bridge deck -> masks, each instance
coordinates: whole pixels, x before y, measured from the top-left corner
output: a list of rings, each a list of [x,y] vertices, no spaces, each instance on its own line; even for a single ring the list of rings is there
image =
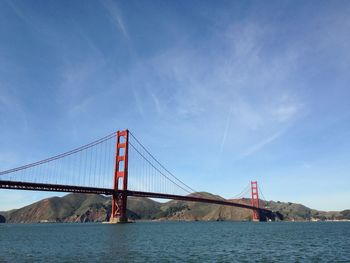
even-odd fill
[[[33,183],[13,181],[4,181],[0,180],[0,188],[7,189],[23,190],[42,191],[66,192],[75,193],[84,193],[99,194],[110,195],[117,194],[122,192],[122,190],[115,191],[114,189],[76,186],[53,184],[49,184]],[[167,194],[127,190],[126,192],[128,196],[143,197],[178,200],[196,202],[208,203],[222,205],[231,206],[253,210],[261,211],[264,212],[271,213],[273,212],[267,209],[259,208],[244,204],[237,203],[225,200],[204,198],[191,195],[184,196],[178,195]]]

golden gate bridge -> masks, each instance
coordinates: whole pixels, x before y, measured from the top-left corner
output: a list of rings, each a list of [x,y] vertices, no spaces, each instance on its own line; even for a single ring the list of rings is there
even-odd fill
[[[114,223],[128,223],[127,212],[127,200],[129,196],[179,200],[186,201],[207,203],[237,207],[251,210],[253,221],[263,221],[279,219],[282,221],[283,217],[279,212],[275,212],[260,206],[258,185],[256,181],[250,182],[251,204],[216,198],[204,198],[196,191],[174,175],[159,162],[129,130],[125,130],[112,133],[98,140],[72,150],[43,160],[0,172],[0,188],[7,189],[41,191],[47,191],[100,194],[112,196],[112,208],[109,222]]]

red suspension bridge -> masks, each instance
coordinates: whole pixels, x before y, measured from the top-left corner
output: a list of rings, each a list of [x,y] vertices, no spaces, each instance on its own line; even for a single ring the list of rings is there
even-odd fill
[[[208,198],[201,197],[195,190],[176,177],[159,162],[141,143],[131,132],[125,130],[114,133],[88,144],[75,149],[44,160],[0,172],[0,188],[8,189],[42,191],[51,191],[81,193],[103,194],[112,196],[112,210],[110,218],[111,223],[121,223],[128,222],[127,215],[127,200],[128,196],[168,199],[208,203],[231,206],[252,210],[252,220],[257,221],[275,220],[276,218],[283,219],[282,214],[260,207],[259,196],[259,190],[257,182],[251,182],[250,188],[251,198],[251,204],[220,199]]]

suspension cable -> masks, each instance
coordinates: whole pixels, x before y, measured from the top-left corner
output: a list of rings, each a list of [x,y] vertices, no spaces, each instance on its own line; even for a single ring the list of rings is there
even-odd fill
[[[175,182],[167,176],[156,167],[155,168],[154,164],[149,161],[135,146],[129,141],[129,143],[135,151],[139,153],[142,158],[147,162],[156,170],[170,181],[182,189],[186,192],[191,194],[191,192],[186,189]]]
[[[196,193],[197,191],[192,188],[179,179],[173,174],[168,170],[153,156],[139,140],[129,131],[130,134],[143,149],[144,150],[145,150],[148,155],[158,164],[170,175],[179,182],[190,190],[193,192],[191,193]],[[190,193],[187,189],[186,192],[188,192]]]
[[[90,143],[77,148],[63,153],[46,159],[29,164],[15,168],[8,170],[0,172],[0,175],[3,175],[22,170],[46,163],[59,159],[90,148],[94,146],[102,143],[114,137],[116,133],[114,132],[102,138]]]
[[[258,186],[259,192],[260,194],[263,198],[263,200],[267,201],[267,200],[264,195],[259,185]]]
[[[245,193],[249,190],[249,185],[250,184],[246,185],[246,187],[238,194],[233,197],[233,199],[240,198],[238,197],[243,197]]]

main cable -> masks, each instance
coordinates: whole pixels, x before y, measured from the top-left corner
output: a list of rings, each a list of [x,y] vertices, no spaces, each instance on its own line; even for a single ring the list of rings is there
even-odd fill
[[[192,188],[179,179],[173,174],[168,170],[153,156],[139,140],[134,136],[132,132],[129,131],[130,134],[143,149],[144,150],[145,150],[148,155],[156,162],[170,175],[179,182],[187,188],[193,192],[191,193],[196,193],[197,191]],[[188,189],[187,192],[189,192]]]
[[[260,193],[264,199],[263,200],[267,201],[267,200],[262,191],[259,185],[258,184],[258,189]]]
[[[147,162],[156,170],[162,175],[165,177],[174,184],[181,188],[182,189],[186,192],[191,194],[191,192],[189,191],[172,180],[156,167],[155,167],[153,163],[148,160],[136,147],[129,141],[129,143],[135,151],[139,153],[142,158]]]
[[[94,146],[104,142],[114,137],[115,137],[116,132],[114,132],[102,138],[90,143],[77,148],[63,153],[46,159],[29,164],[11,169],[4,171],[0,172],[0,175],[3,175],[22,170],[46,163],[71,155],[75,153],[80,152],[86,149],[88,149]]]

